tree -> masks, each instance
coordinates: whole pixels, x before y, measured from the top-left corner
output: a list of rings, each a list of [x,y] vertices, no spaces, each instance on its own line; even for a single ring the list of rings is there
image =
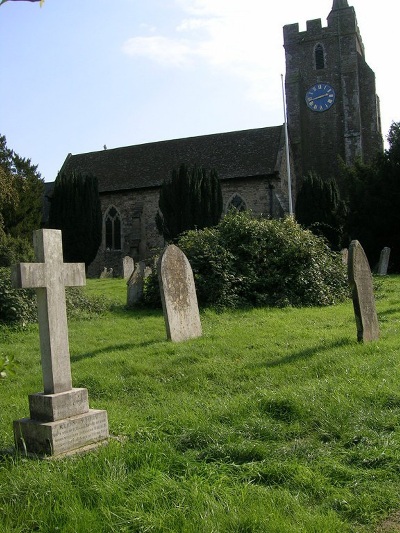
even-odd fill
[[[383,154],[379,154],[369,166],[359,162],[352,167],[344,168],[348,200],[348,214],[346,222],[347,230],[352,239],[356,239],[360,241],[373,268],[378,261],[380,252],[385,245],[391,248],[391,268],[396,271],[400,271],[400,247],[398,238],[400,231],[400,123],[393,122],[387,137],[390,146]]]
[[[102,235],[102,218],[98,187],[98,179],[91,174],[73,173],[68,175],[63,173],[57,175],[52,196],[50,200],[49,228],[62,230],[63,253],[65,262],[85,262],[86,269],[94,259],[100,246]]]
[[[222,193],[218,176],[215,170],[208,172],[204,168],[195,166],[191,169],[182,164],[178,170],[173,170],[170,179],[164,181],[160,189],[159,204],[159,211],[156,217],[156,223],[158,231],[168,241],[174,241],[183,232],[195,228],[200,229],[213,226],[219,222],[222,211]]]
[[[311,173],[304,178],[302,186],[298,194],[296,204],[296,220],[303,226],[318,235],[325,237],[329,243],[332,249],[336,250],[340,249],[342,243],[344,219],[346,210],[344,202],[340,198],[338,186],[334,180],[325,181],[315,174]]]
[[[23,158],[7,147],[6,137],[0,135],[0,265],[7,266],[12,262],[28,260],[32,257],[32,232],[41,227],[43,193],[44,185],[36,166],[32,164],[30,159]]]

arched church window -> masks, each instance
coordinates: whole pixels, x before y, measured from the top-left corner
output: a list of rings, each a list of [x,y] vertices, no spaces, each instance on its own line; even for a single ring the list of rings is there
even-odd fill
[[[314,51],[315,55],[315,66],[317,70],[324,69],[325,67],[325,58],[323,46],[321,44],[317,44]]]
[[[117,210],[113,205],[107,211],[105,217],[105,245],[106,249],[113,250],[121,250],[121,221],[120,216]]]
[[[240,212],[245,211],[247,208],[246,203],[243,199],[239,194],[235,194],[231,199],[228,204],[228,209],[227,207],[228,212],[231,209],[235,209]]]

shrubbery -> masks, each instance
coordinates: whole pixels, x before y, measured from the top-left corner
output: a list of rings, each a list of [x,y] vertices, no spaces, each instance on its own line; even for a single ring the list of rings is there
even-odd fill
[[[35,291],[32,289],[13,289],[11,285],[11,277],[9,268],[0,268],[0,323],[22,326],[28,323],[37,322],[37,308]],[[67,313],[69,318],[78,318],[83,319],[103,313],[111,307],[110,303],[107,299],[99,297],[88,296],[82,288],[72,287],[66,287],[66,293]]]
[[[36,303],[35,293],[33,289],[29,289],[17,290],[12,288],[11,283],[10,268],[0,268],[0,322],[11,324],[18,324],[22,325],[37,320]]]
[[[342,263],[340,255],[331,251],[323,239],[304,229],[290,218],[280,221],[252,217],[249,213],[229,212],[217,227],[196,231],[188,231],[179,238],[178,245],[186,255],[193,269],[199,303],[204,306],[232,307],[247,306],[315,306],[330,305],[343,300],[348,296],[348,287],[345,267]],[[154,282],[149,281],[148,286],[154,293]]]

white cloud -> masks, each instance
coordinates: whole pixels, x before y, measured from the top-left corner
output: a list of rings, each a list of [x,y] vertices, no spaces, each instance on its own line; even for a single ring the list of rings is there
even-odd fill
[[[271,91],[271,82],[269,78],[276,76],[276,84],[279,89],[281,71],[283,67],[282,28],[266,29],[269,8],[264,0],[194,0],[174,0],[181,10],[182,17],[172,33],[167,36],[158,34],[148,37],[133,37],[124,43],[123,50],[130,55],[145,57],[162,65],[181,68],[190,66],[199,62],[238,78],[238,82],[246,84],[248,88],[245,97],[260,103],[265,107],[276,106],[277,102],[267,98]],[[276,88],[272,88],[273,95]]]
[[[146,57],[164,66],[183,67],[190,64],[193,52],[189,44],[185,40],[172,39],[164,37],[160,36],[142,37],[134,37],[127,40],[124,44],[122,48],[125,53],[129,55]]]

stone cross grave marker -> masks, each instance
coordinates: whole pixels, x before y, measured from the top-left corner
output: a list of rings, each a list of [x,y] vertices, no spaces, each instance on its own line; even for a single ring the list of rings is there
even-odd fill
[[[388,247],[384,247],[381,252],[379,261],[378,265],[377,274],[381,276],[383,276],[387,275],[388,268],[391,249]]]
[[[351,242],[349,249],[348,270],[348,277],[351,290],[357,330],[357,338],[359,342],[377,340],[379,337],[379,325],[376,310],[371,270],[365,253],[359,241],[355,240]]]
[[[85,284],[85,269],[83,263],[63,263],[61,231],[46,229],[34,232],[34,246],[37,263],[22,263],[13,267],[12,274],[12,285],[17,288],[36,288],[37,299],[40,343],[44,393],[33,394],[29,396],[31,419],[22,419],[14,422],[14,434],[17,447],[24,452],[51,455],[69,453],[105,440],[108,436],[108,424],[106,411],[89,410],[87,389],[72,388],[65,293],[65,286],[81,286]]]
[[[164,315],[167,333],[167,338],[175,342],[182,341],[202,336],[202,330],[198,305],[193,274],[191,267],[187,258],[183,252],[175,245],[169,245],[164,250],[158,262],[157,269]]]

